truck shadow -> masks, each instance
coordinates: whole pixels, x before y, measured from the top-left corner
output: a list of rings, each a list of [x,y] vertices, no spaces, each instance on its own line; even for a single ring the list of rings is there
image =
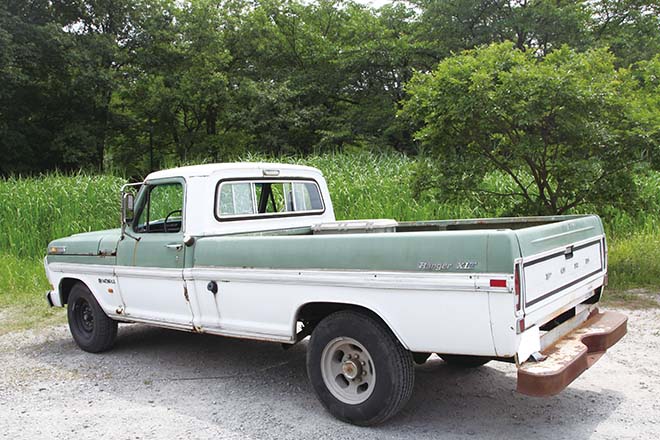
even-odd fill
[[[99,356],[80,351],[67,335],[50,342],[27,348],[24,352],[40,364],[76,373],[77,380],[98,384],[116,397],[133,404],[151,404],[165,406],[173,418],[177,414],[198,419],[259,438],[269,424],[284,425],[291,438],[319,438],[334,432],[341,432],[343,438],[353,435],[375,439],[409,437],[420,438],[530,438],[551,432],[554,438],[590,438],[601,422],[625,400],[623,394],[607,389],[600,392],[570,387],[558,396],[541,400],[515,393],[515,366],[493,362],[481,368],[467,370],[450,367],[434,355],[425,365],[416,367],[416,382],[413,396],[403,411],[383,426],[367,429],[344,424],[331,417],[316,399],[307,379],[305,362],[306,342],[284,350],[277,344],[186,333],[138,325],[123,325],[114,350]]]

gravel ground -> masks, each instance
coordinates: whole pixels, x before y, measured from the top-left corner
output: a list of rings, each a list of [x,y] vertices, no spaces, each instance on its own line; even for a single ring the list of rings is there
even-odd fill
[[[305,343],[284,351],[279,345],[185,333],[135,325],[121,326],[116,346],[110,353],[95,355],[82,352],[73,344],[66,326],[54,326],[45,330],[16,332],[0,336],[0,437],[15,439],[267,439],[387,439],[391,438],[442,439],[651,439],[660,437],[660,372],[660,310],[629,311],[629,334],[559,396],[542,400],[515,394],[515,367],[495,362],[476,370],[464,371],[450,367],[434,356],[427,364],[416,368],[415,393],[404,411],[383,426],[362,429],[336,421],[318,403],[305,375]]]

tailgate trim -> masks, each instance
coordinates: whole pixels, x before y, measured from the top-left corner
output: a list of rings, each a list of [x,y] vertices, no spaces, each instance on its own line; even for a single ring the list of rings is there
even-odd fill
[[[550,297],[560,292],[576,285],[599,274],[606,274],[606,269],[604,255],[605,244],[603,235],[596,238],[591,238],[583,242],[567,246],[548,252],[530,260],[522,259],[522,275],[525,276],[525,269],[531,266],[562,256],[566,256],[568,252],[572,256],[566,258],[572,258],[573,252],[596,245],[600,246],[599,259],[600,267],[588,274],[582,276],[563,285],[541,295],[527,302],[527,295],[525,291],[525,307],[530,307],[549,298]]]
[[[569,245],[562,248],[558,251],[553,252],[550,254],[541,256],[541,257],[523,263],[523,267],[528,267],[548,260],[554,258],[558,256],[565,255],[566,248],[571,248],[573,251],[582,249],[590,246],[594,244],[602,241],[602,235],[597,238],[589,241],[578,245]]]
[[[548,357],[542,362],[526,362],[520,365],[517,376],[517,391],[523,394],[540,397],[556,395],[565,388],[598,360],[606,351],[620,340],[627,332],[627,316],[617,312],[606,312],[600,313],[596,308],[591,315],[581,326],[569,333],[541,352]]]
[[[593,272],[571,282],[541,296],[536,298],[533,300],[524,304],[527,306],[531,306],[548,298],[549,297],[554,295],[559,292],[575,285],[595,275],[603,272],[602,265],[601,268]]]

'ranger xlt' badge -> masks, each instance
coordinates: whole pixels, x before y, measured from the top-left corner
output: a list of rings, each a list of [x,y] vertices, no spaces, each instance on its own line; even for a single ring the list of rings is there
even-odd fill
[[[475,261],[460,261],[455,264],[449,263],[437,263],[425,262],[423,261],[418,263],[418,270],[433,271],[451,270],[453,267],[457,270],[470,270],[475,268],[479,264]]]

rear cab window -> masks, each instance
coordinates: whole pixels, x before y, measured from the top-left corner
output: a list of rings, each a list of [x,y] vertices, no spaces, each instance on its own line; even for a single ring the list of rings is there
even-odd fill
[[[324,206],[318,184],[312,180],[296,180],[274,179],[272,180],[257,180],[221,181],[216,190],[215,216],[220,221],[251,218],[261,218],[287,216],[317,214],[324,213]]]

